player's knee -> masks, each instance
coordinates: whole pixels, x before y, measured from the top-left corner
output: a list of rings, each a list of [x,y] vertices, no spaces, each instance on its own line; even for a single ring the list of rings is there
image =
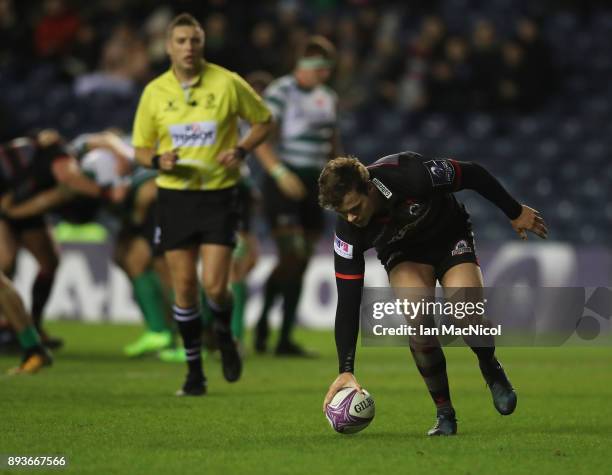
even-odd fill
[[[186,277],[174,277],[172,280],[173,292],[174,290],[175,303],[181,307],[190,307],[196,305],[198,293],[198,286],[197,279]]]
[[[196,306],[198,302],[197,291],[192,291],[192,289],[184,288],[178,288],[174,287],[174,303],[182,308],[188,308]]]
[[[435,348],[441,347],[436,337],[432,336],[420,335],[411,335],[409,338],[409,343],[410,349],[414,352],[427,352]]]
[[[204,285],[203,285],[207,298],[218,304],[220,304],[226,301],[228,297],[228,292],[226,283],[214,282],[204,282]]]

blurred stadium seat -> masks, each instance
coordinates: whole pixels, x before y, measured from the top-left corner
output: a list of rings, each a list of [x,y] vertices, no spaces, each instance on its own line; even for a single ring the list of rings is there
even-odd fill
[[[612,214],[608,205],[606,219],[601,216],[602,203],[608,202],[612,181],[612,168],[609,164],[609,151],[612,146],[612,90],[609,86],[612,64],[608,35],[612,29],[612,11],[594,9],[587,18],[562,6],[547,12],[532,2],[507,0],[472,2],[465,0],[447,0],[439,3],[438,13],[444,21],[448,32],[468,37],[477,21],[486,18],[495,25],[499,38],[513,38],[516,23],[507,19],[518,19],[527,12],[546,13],[540,16],[542,35],[549,47],[560,84],[557,92],[537,109],[523,113],[470,110],[460,114],[414,110],[405,111],[377,99],[374,89],[366,103],[345,113],[341,121],[342,137],[346,152],[370,162],[382,155],[404,149],[486,163],[519,198],[537,205],[553,226],[551,237],[576,243],[607,243]],[[75,97],[71,78],[66,78],[66,65],[52,59],[43,59],[15,69],[14,63],[0,63],[0,85],[4,92],[3,105],[11,119],[11,126],[25,132],[37,127],[54,126],[70,138],[82,132],[117,126],[129,131],[140,90],[129,96],[105,93],[92,93],[85,97]],[[479,222],[488,223],[480,239],[497,240],[510,236],[495,208],[470,200],[472,211]],[[403,27],[397,34],[403,45],[411,38],[411,29],[419,28],[420,20],[407,9],[402,16]]]

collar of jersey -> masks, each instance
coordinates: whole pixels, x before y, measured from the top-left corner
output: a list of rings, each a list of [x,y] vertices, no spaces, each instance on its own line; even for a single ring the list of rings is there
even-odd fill
[[[203,62],[201,70],[199,75],[196,80],[192,83],[183,87],[183,85],[178,79],[172,67],[170,67],[170,72],[175,82],[179,88],[184,89],[187,87],[191,88],[196,87],[202,84],[205,71],[207,67],[207,62],[203,60]]]

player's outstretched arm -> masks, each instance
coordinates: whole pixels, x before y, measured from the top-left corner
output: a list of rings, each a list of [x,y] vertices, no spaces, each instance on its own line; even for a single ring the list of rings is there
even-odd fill
[[[452,162],[457,171],[455,175],[455,190],[466,189],[474,190],[493,203],[504,212],[511,222],[512,226],[522,239],[527,239],[527,230],[546,240],[548,233],[546,223],[538,211],[516,201],[497,179],[479,164],[471,162]]]
[[[13,203],[13,196],[10,194],[4,196],[0,205],[3,214],[13,219],[23,219],[42,215],[54,208],[66,203],[72,199],[74,195],[67,189],[60,187],[56,187],[37,194],[25,201],[17,204]]]
[[[256,157],[268,174],[274,178],[279,188],[284,195],[290,199],[298,201],[302,199],[306,196],[306,190],[302,182],[297,175],[282,164],[270,142],[266,141],[256,148],[255,153]]]
[[[338,297],[335,321],[335,341],[337,350],[339,375],[330,387],[325,397],[323,410],[339,389],[345,387],[354,387],[361,390],[353,374],[355,361],[357,340],[359,332],[359,318],[361,299],[364,280],[365,263],[362,249],[357,238],[352,236],[347,224],[343,219],[337,218],[336,233],[334,240],[334,264]]]

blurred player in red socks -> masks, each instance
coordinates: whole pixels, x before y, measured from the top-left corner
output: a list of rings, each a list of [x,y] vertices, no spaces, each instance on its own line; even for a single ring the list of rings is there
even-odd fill
[[[50,353],[43,345],[39,335],[30,317],[27,313],[20,297],[14,287],[12,283],[5,274],[0,271],[0,312],[9,322],[15,331],[23,353],[22,362],[18,367],[9,370],[9,374],[32,374],[44,367],[52,365],[52,358]]]
[[[31,137],[16,138],[0,147],[0,192],[2,196],[2,213],[0,217],[0,266],[7,276],[13,276],[18,250],[22,247],[28,250],[34,257],[39,265],[39,270],[32,287],[32,318],[44,344],[49,347],[60,347],[63,341],[47,336],[42,327],[42,318],[44,307],[50,294],[54,277],[59,261],[58,252],[43,213],[29,214],[27,218],[8,214],[7,210],[59,185],[64,187],[67,192],[71,191],[88,196],[110,200],[121,199],[121,191],[109,188],[103,188],[81,173],[76,160],[65,147],[59,134],[53,130],[44,130]]]
[[[82,135],[71,143],[71,147],[79,158],[80,171],[103,187],[121,186],[125,191],[125,197],[120,206],[107,206],[119,223],[120,230],[116,238],[115,261],[127,274],[133,286],[135,299],[142,312],[149,330],[137,341],[124,349],[127,356],[138,356],[172,346],[173,337],[167,316],[171,303],[167,301],[157,272],[153,270],[151,244],[153,229],[152,209],[156,194],[155,173],[138,167],[134,170],[133,149],[124,143],[117,134],[110,132]],[[60,186],[40,193],[23,202],[6,209],[7,214],[27,218],[55,210],[65,220],[72,223],[83,223],[95,220],[100,209],[99,203],[75,194],[68,194]],[[164,267],[163,258],[157,256],[157,265],[158,269]]]

